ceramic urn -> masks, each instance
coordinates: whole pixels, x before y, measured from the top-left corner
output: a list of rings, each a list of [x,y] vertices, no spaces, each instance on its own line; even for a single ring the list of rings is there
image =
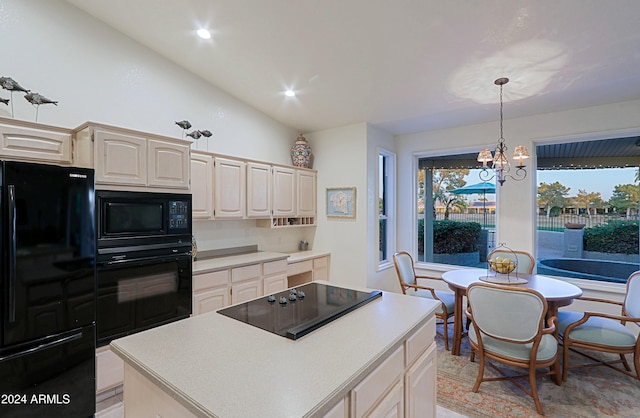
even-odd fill
[[[291,148],[291,153],[292,165],[299,167],[307,168],[311,168],[312,164],[312,153],[311,148],[308,143],[305,137],[301,133],[297,138],[294,144]]]

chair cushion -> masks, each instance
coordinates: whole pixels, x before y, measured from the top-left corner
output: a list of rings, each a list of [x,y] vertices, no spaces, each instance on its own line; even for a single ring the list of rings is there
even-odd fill
[[[436,290],[435,292],[438,298],[445,304],[447,311],[448,315],[452,315],[454,311],[455,296],[453,292],[444,291]],[[408,294],[412,296],[422,297],[424,298],[433,299],[431,292],[427,290],[418,290],[415,292],[409,292]],[[436,310],[436,313],[442,314],[442,308],[440,304]]]
[[[526,361],[530,359],[533,343],[519,344],[511,343],[493,338],[483,334],[482,337],[483,346],[486,351],[519,360]],[[551,359],[555,357],[557,353],[558,347],[557,341],[553,335],[546,334],[542,336],[538,350],[536,360],[543,361]],[[468,334],[470,340],[477,344],[478,338],[472,322],[469,327]]]
[[[571,330],[570,339],[587,343],[593,343],[616,347],[633,347],[636,343],[636,338],[633,332],[619,322],[608,318],[595,317],[591,317],[583,324]],[[558,314],[558,329],[560,334],[564,335],[566,329],[570,324],[579,321],[583,316],[583,312],[561,311]]]

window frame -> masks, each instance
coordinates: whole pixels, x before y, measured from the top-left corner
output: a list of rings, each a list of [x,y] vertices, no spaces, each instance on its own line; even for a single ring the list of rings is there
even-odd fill
[[[376,241],[378,244],[376,248],[377,270],[379,271],[393,267],[393,262],[392,255],[394,254],[396,246],[396,165],[397,157],[395,153],[387,149],[379,147],[377,150],[378,160],[376,168],[376,199],[379,199],[382,191],[384,214],[380,213],[379,202],[376,202],[377,221],[376,234]],[[380,220],[385,219],[385,245],[386,257],[382,259],[380,249],[381,235]]]

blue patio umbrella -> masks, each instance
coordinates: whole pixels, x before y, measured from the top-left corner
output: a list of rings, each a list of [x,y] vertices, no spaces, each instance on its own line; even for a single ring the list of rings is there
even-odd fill
[[[484,224],[484,228],[486,228],[486,201],[485,194],[495,194],[495,184],[488,182],[481,182],[479,183],[465,186],[457,189],[451,190],[451,193],[456,194],[483,194],[483,204]]]

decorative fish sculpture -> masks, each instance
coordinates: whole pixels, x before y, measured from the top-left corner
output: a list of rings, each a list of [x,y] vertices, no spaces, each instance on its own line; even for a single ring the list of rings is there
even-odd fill
[[[190,122],[186,120],[181,120],[183,121],[178,121],[174,122],[180,127],[185,130],[191,128],[192,126]]]
[[[212,132],[208,130],[199,130],[198,132],[203,136],[207,138],[212,136]]]
[[[0,77],[0,85],[4,89],[11,91],[21,91],[27,93],[31,91],[19,85],[19,83],[9,77]]]
[[[58,102],[58,101],[51,100],[37,93],[29,92],[31,93],[28,93],[24,96],[27,101],[34,105],[49,104],[53,104],[57,106]]]
[[[187,133],[186,135],[193,138],[195,140],[199,139],[201,136],[201,135],[200,131],[196,130],[195,130],[190,133]]]
[[[10,100],[11,99],[5,99],[0,97],[0,102],[4,103],[5,105],[9,105],[8,104]]]

